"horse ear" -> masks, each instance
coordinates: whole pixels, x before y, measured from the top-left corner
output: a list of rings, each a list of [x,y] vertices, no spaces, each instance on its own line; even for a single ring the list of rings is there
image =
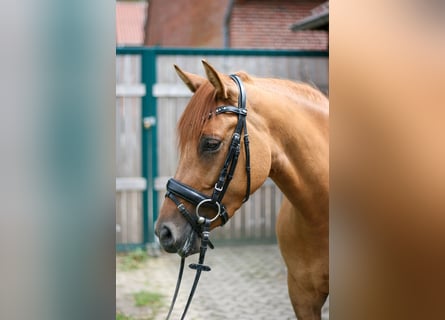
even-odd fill
[[[181,79],[193,93],[198,89],[200,85],[206,81],[206,79],[202,77],[201,76],[186,72],[181,69],[175,64],[174,67],[177,73]]]
[[[203,65],[208,79],[214,87],[215,87],[217,96],[222,99],[228,99],[228,90],[227,85],[223,82],[222,77],[223,75],[219,74],[207,61],[203,60],[202,61]]]

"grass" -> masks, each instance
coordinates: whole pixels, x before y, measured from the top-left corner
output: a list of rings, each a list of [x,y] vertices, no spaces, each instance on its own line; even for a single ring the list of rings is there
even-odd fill
[[[134,320],[134,318],[129,316],[127,316],[119,312],[117,313],[116,314],[116,320]]]
[[[139,307],[148,306],[152,307],[153,309],[158,308],[162,305],[163,301],[163,297],[161,294],[153,292],[143,291],[139,291],[141,292],[134,293],[133,295],[135,302],[135,306]]]
[[[116,320],[151,320],[155,319],[160,310],[165,304],[163,295],[155,292],[144,291],[140,291],[132,294],[134,305],[139,308],[146,307],[147,314],[141,318],[140,316],[135,317],[126,314],[118,310],[116,312]],[[145,250],[140,248],[124,253],[119,253],[117,256],[117,268],[122,271],[132,271],[144,267],[146,261],[150,258]]]
[[[151,320],[155,319],[159,311],[164,305],[164,296],[160,294],[155,292],[144,291],[140,291],[133,294],[134,302],[135,307],[147,307],[152,311],[143,318],[145,320]],[[120,311],[116,311],[116,320],[136,320],[143,319],[138,317],[137,319],[131,316],[125,315]]]
[[[144,263],[149,258],[146,251],[140,248],[138,248],[134,250],[127,253],[123,255],[121,259],[118,260],[118,268],[123,271],[128,271],[137,269],[141,267]]]

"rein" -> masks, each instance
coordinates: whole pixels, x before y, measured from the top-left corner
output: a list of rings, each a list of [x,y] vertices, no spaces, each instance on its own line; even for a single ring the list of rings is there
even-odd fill
[[[184,319],[192,300],[200,278],[201,272],[211,270],[210,266],[204,265],[204,261],[207,247],[214,248],[213,244],[209,241],[211,223],[221,218],[221,227],[230,219],[225,207],[222,203],[222,200],[232,179],[238,160],[241,147],[241,136],[244,130],[243,136],[246,162],[246,171],[247,179],[246,194],[243,202],[248,201],[250,194],[250,161],[249,142],[246,121],[247,112],[246,103],[246,94],[243,83],[239,77],[235,75],[230,75],[231,79],[235,82],[239,90],[238,106],[221,106],[217,108],[215,114],[230,113],[238,114],[238,120],[223,167],[215,184],[213,191],[212,196],[210,197],[172,178],[168,180],[166,197],[170,198],[175,204],[180,212],[191,226],[194,232],[201,238],[201,242],[198,263],[189,265],[190,268],[196,270],[195,278],[185,307],[180,320]],[[185,261],[185,257],[182,257],[176,286],[169,311],[166,319],[168,320],[174,307],[181,283]],[[199,211],[203,207],[212,208],[216,213],[214,217],[210,219],[200,214]],[[190,203],[196,207],[194,216],[189,212],[178,197]]]

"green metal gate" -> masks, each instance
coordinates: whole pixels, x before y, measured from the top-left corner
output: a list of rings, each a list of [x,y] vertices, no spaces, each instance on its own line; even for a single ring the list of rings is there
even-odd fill
[[[157,167],[156,140],[157,142],[156,100],[153,96],[151,91],[156,80],[155,57],[155,51],[147,48],[137,47],[125,47],[116,49],[116,57],[129,56],[136,56],[140,57],[140,80],[145,92],[141,96],[141,130],[140,134],[141,152],[141,177],[145,183],[145,188],[140,189],[142,197],[142,220],[140,226],[142,234],[138,242],[128,242],[121,243],[117,242],[116,246],[118,251],[129,250],[139,247],[144,247],[149,243],[154,243],[154,222],[156,221],[158,209],[158,198],[157,193],[154,189],[154,180],[157,175]]]

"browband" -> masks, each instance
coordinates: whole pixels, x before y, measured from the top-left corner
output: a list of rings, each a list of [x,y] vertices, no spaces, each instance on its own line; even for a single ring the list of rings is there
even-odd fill
[[[221,113],[230,112],[245,116],[247,115],[247,109],[242,109],[238,107],[232,106],[221,106],[216,109],[215,114],[217,115]]]

